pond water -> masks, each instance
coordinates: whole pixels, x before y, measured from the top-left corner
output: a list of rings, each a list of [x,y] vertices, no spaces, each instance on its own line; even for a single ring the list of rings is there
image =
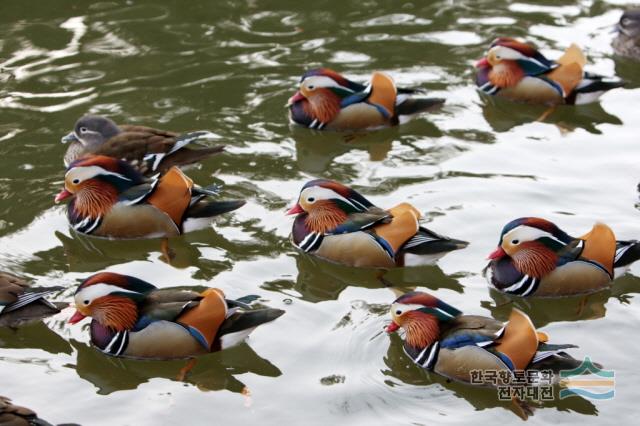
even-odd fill
[[[77,282],[96,271],[109,270],[138,276],[159,286],[217,286],[230,297],[257,294],[263,304],[287,310],[286,315],[254,332],[247,343],[231,350],[202,357],[182,382],[177,379],[185,362],[131,361],[109,358],[89,347],[87,326],[68,326],[71,307],[44,322],[15,331],[0,329],[0,393],[32,408],[49,421],[98,425],[213,424],[286,424],[496,424],[519,421],[509,403],[498,401],[495,391],[448,383],[415,367],[402,352],[400,339],[384,334],[389,304],[398,293],[415,288],[430,291],[463,311],[506,319],[512,303],[489,290],[481,272],[504,224],[515,217],[536,215],[549,218],[571,234],[585,233],[596,220],[608,223],[620,239],[640,238],[637,184],[640,177],[639,63],[613,56],[610,31],[625,7],[621,1],[448,1],[426,2],[366,1],[281,1],[177,2],[164,0],[87,2],[23,0],[0,5],[0,269],[23,275],[39,286],[63,286],[52,299],[70,302]],[[162,260],[159,241],[112,242],[79,237],[69,231],[63,208],[52,203],[63,181],[61,136],[86,112],[107,115],[120,123],[137,123],[175,130],[211,129],[229,151],[186,171],[198,184],[224,183],[224,197],[247,199],[247,206],[216,221],[215,226],[171,241],[176,257],[170,266]],[[391,271],[384,277],[396,287],[384,288],[374,270],[354,270],[311,259],[294,250],[288,239],[293,219],[283,215],[304,182],[320,176],[350,184],[381,207],[408,200],[425,213],[430,229],[471,243],[466,249],[448,254],[434,266]],[[543,404],[528,421],[535,423],[631,423],[637,398],[640,307],[640,263],[609,290],[583,299],[514,301],[556,342],[577,344],[576,357],[588,356],[616,372],[615,399],[597,402],[572,397]],[[400,85],[422,87],[448,101],[442,109],[397,128],[356,135],[317,132],[289,126],[283,106],[306,68],[329,66],[357,80],[366,80],[373,70],[387,70]],[[591,71],[627,79],[628,87],[607,93],[599,103],[581,107],[559,107],[539,121],[546,108],[485,101],[475,91],[473,64],[497,35],[526,37],[553,58],[574,41],[585,48]]]

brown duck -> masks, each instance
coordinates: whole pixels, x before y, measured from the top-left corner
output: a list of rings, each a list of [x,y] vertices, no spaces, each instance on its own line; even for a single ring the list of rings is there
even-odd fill
[[[191,149],[187,146],[210,133],[205,131],[198,131],[181,134],[149,127],[134,125],[118,125],[110,119],[100,116],[87,115],[80,118],[76,123],[73,131],[60,140],[64,143],[70,143],[64,158],[64,163],[67,167],[76,160],[90,154],[107,156],[125,160],[129,162],[143,174],[148,175],[158,172],[162,173],[174,166],[181,166],[195,163],[215,154],[222,152],[225,147],[221,145]]]

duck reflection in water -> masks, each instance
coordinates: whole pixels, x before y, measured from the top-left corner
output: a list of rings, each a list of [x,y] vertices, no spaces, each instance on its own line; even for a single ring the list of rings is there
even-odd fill
[[[199,357],[196,365],[184,360],[137,360],[104,356],[105,355],[86,344],[72,339],[71,344],[77,352],[77,362],[75,366],[68,366],[75,369],[79,377],[96,385],[97,393],[105,395],[121,390],[134,389],[154,378],[163,378],[192,384],[205,391],[227,390],[247,396],[251,393],[247,388],[236,376],[250,373],[267,377],[277,377],[282,374],[280,370],[267,360],[257,355],[249,345],[245,343],[210,355]]]
[[[285,293],[293,289],[301,295],[301,299],[315,303],[330,300],[337,300],[342,292],[350,286],[373,289],[384,287],[390,287],[390,291],[394,293],[410,291],[416,286],[425,286],[425,282],[430,283],[429,289],[449,289],[459,293],[463,293],[463,288],[456,278],[446,275],[437,265],[430,265],[408,268],[396,268],[389,270],[370,268],[354,268],[296,252],[295,257],[298,273],[295,283],[284,280],[273,281],[263,284],[263,288],[272,291],[279,291]],[[381,278],[384,273],[384,279]]]
[[[555,125],[562,134],[569,133],[581,128],[592,134],[603,134],[598,128],[598,125],[605,124],[622,125],[622,121],[616,116],[605,111],[600,103],[594,103],[577,106],[559,106],[551,107],[540,105],[519,104],[508,100],[486,95],[480,93],[482,113],[485,119],[495,132],[506,132],[515,127],[529,123],[540,122]]]
[[[558,298],[536,297],[525,298],[506,294],[490,288],[490,295],[494,302],[482,301],[481,306],[491,311],[491,316],[499,320],[506,321],[512,308],[517,308],[527,313],[536,327],[540,327],[555,322],[594,320],[606,317],[606,306],[610,299],[617,299],[620,303],[628,304],[633,293],[638,293],[640,288],[640,278],[627,274],[615,280],[614,286],[598,292],[580,296],[562,297]]]
[[[333,166],[335,167],[335,159],[353,150],[367,151],[370,162],[379,162],[385,160],[392,150],[394,141],[404,144],[409,144],[402,136],[410,134],[418,134],[423,138],[435,138],[442,135],[441,131],[432,123],[426,120],[414,120],[401,129],[397,127],[382,129],[374,131],[345,132],[333,131],[313,131],[297,126],[291,126],[291,134],[295,142],[297,167],[302,171],[310,174],[317,175],[327,171]]]

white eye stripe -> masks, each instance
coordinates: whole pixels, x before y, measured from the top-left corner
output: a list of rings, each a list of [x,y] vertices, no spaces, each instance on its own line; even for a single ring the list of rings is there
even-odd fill
[[[548,238],[558,242],[565,246],[565,243],[557,238],[552,234],[546,231],[536,228],[524,225],[520,225],[513,229],[503,236],[503,242],[509,242],[513,244],[513,240],[518,240],[518,243],[529,241],[533,241],[542,238]]]
[[[305,85],[308,89],[317,88],[328,88],[333,87],[340,88],[347,91],[353,92],[352,90],[339,84],[334,80],[329,77],[323,76],[312,76],[307,78],[303,81],[304,87]]]
[[[418,304],[411,304],[393,303],[391,307],[391,311],[397,315],[401,315],[396,313],[401,310],[401,314],[406,312],[423,308],[425,308],[425,306]]]
[[[528,58],[521,53],[513,49],[507,47],[501,46],[495,46],[488,51],[493,52],[498,58],[498,55],[501,59],[514,60],[523,59]]]
[[[80,167],[75,167],[67,172],[64,179],[73,181],[75,185],[76,184],[100,175],[106,175],[115,176],[121,179],[130,181],[132,180],[121,174],[109,171],[99,166],[78,166]],[[76,183],[75,181],[79,181]]]
[[[137,292],[125,289],[121,287],[110,284],[102,283],[91,285],[83,289],[74,296],[75,301],[77,305],[84,305],[84,301],[89,301],[89,303],[98,298],[105,296],[114,292],[137,293]]]
[[[330,189],[318,186],[314,186],[303,190],[300,196],[301,199],[307,201],[311,198],[315,199],[308,202],[314,202],[318,200],[322,200],[337,199],[341,200],[355,208],[352,202],[342,196],[334,191]]]

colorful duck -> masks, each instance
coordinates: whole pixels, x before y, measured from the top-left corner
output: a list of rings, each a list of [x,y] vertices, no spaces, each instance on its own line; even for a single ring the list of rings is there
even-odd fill
[[[175,166],[181,166],[191,164],[223,151],[223,145],[196,149],[190,149],[194,142],[210,133],[205,131],[198,131],[181,134],[138,125],[125,125],[119,126],[110,119],[100,116],[87,115],[82,117],[75,123],[74,130],[60,140],[64,143],[70,143],[64,158],[64,163],[66,167],[78,159],[90,155],[102,155],[125,160],[129,162],[143,174],[148,175],[166,171]]]
[[[308,71],[301,77],[299,89],[287,102],[291,122],[316,130],[358,130],[397,125],[413,115],[431,110],[443,104],[443,99],[425,97],[420,89],[407,89],[397,88],[391,77],[383,72],[375,72],[367,85],[354,82],[328,68],[319,68]]]
[[[377,207],[356,191],[337,182],[324,179],[317,179],[304,184],[295,206],[288,210],[287,214],[297,214],[292,228],[292,241],[295,246],[303,251],[331,261],[357,267],[372,267],[387,268],[397,266],[414,266],[428,263],[446,252],[465,247],[467,243],[439,235],[419,225],[421,215],[417,209],[408,203],[402,203],[388,210]]]
[[[617,80],[608,80],[601,76],[583,71],[587,59],[579,48],[573,43],[557,61],[551,61],[530,45],[507,37],[501,37],[493,41],[485,57],[476,63],[477,72],[476,83],[480,90],[486,94],[504,97],[516,101],[554,105],[559,104],[585,104],[595,101],[606,91],[623,86],[624,82]]]
[[[4,326],[14,328],[29,322],[40,320],[46,317],[59,313],[61,309],[67,305],[63,303],[53,303],[44,298],[52,292],[50,290],[36,291],[30,290],[28,284],[20,278],[8,273],[0,272],[0,326]]]
[[[529,317],[518,309],[513,309],[507,324],[491,318],[474,315],[464,315],[457,309],[428,293],[415,291],[404,294],[395,300],[390,309],[392,321],[385,330],[389,333],[394,332],[401,328],[406,332],[404,339],[404,350],[407,356],[420,367],[456,381],[475,384],[492,385],[486,381],[479,383],[473,372],[507,372],[512,375],[515,371],[538,370],[550,370],[556,372],[562,369],[574,369],[581,363],[562,350],[574,346],[570,345],[552,345],[546,344],[548,337],[545,333],[536,331]]]
[[[273,321],[285,312],[278,309],[252,309],[247,303],[256,298],[249,296],[236,300],[225,299],[222,290],[210,288],[201,293],[182,289],[159,289],[149,283],[134,277],[103,271],[88,278],[78,287],[74,297],[76,312],[69,320],[72,325],[87,317],[92,317],[90,331],[92,344],[105,354],[132,358],[159,359],[185,358],[220,350],[239,344],[259,325]]]
[[[613,39],[612,45],[616,54],[622,56],[628,57],[636,59],[640,59],[640,9],[632,9],[624,12],[616,26],[617,36]]]
[[[522,296],[561,296],[591,293],[608,287],[615,275],[620,275],[629,265],[640,258],[640,241],[617,241],[613,232],[607,225],[600,223],[595,224],[590,232],[578,238],[570,236],[548,220],[532,217],[514,219],[503,228],[497,249],[489,255],[490,262],[485,269],[485,274],[490,283],[497,289],[505,293]]]
[[[151,238],[176,236],[196,229],[200,229],[210,225],[212,217],[235,210],[244,205],[245,201],[206,201],[206,197],[216,195],[217,188],[201,188],[194,185],[192,181],[176,167],[169,169],[165,174],[147,179],[127,162],[106,156],[90,156],[75,161],[67,169],[64,188],[55,198],[56,203],[72,197],[67,210],[68,220],[75,231],[96,236],[114,238]]]

